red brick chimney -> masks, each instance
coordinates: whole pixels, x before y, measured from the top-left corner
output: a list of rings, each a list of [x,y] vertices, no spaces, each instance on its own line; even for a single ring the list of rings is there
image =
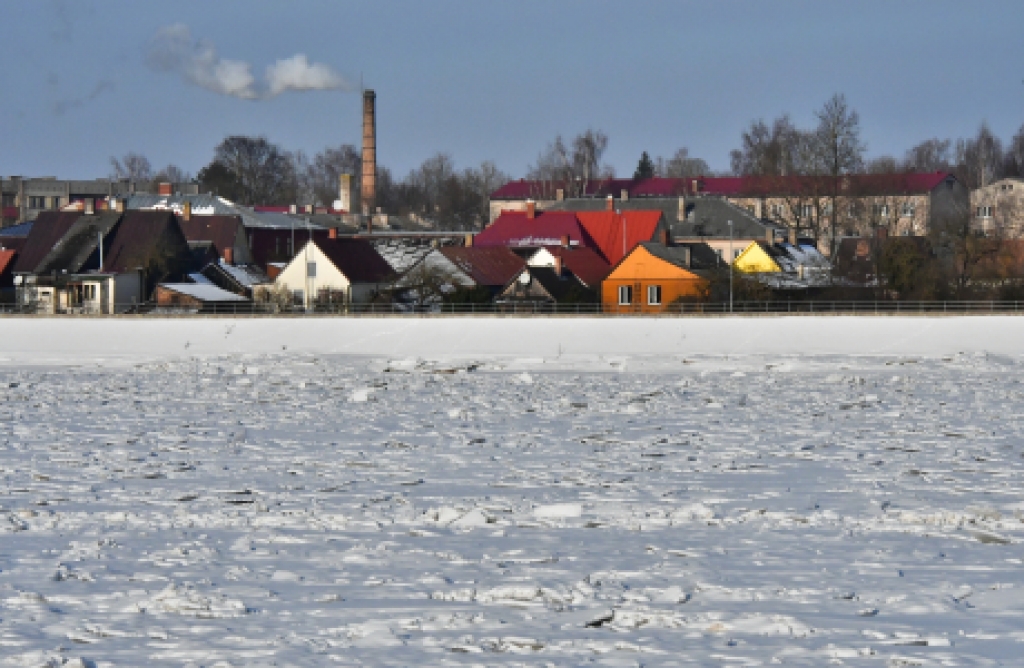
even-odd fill
[[[532,200],[527,200],[526,205],[526,215],[527,219],[534,219],[536,216],[536,203]]]
[[[366,89],[363,94],[363,134],[362,157],[361,208],[364,215],[371,215],[376,208],[376,132],[375,109],[375,91]]]
[[[563,276],[563,260],[560,254],[554,256],[554,271],[557,276]]]
[[[328,238],[331,239],[337,239],[338,237],[338,229],[335,227],[333,227],[329,229],[328,234]]]
[[[234,253],[233,254],[234,248],[232,247],[225,247],[223,250],[223,259],[224,263],[229,265],[233,265]]]
[[[606,211],[614,211],[614,200],[612,195],[608,195],[606,199]]]
[[[162,196],[169,196],[173,195],[173,184],[168,182],[161,182],[158,187],[158,194]]]
[[[563,235],[561,238],[561,246],[564,248],[569,248],[570,246],[570,239],[569,235]]]

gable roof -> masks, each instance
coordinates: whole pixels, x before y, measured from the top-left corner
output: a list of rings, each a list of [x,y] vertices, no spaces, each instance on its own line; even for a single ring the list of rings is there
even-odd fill
[[[446,247],[438,249],[441,254],[468,276],[478,285],[492,287],[503,287],[516,277],[526,264],[524,260],[505,246],[482,247],[472,246],[470,247]]]
[[[177,234],[181,241],[184,263],[189,259],[188,246],[171,211],[150,211],[136,210],[124,212],[106,253],[103,270],[107,273],[125,273],[144,265],[163,250],[171,250],[160,248],[166,233]]]
[[[663,217],[662,212],[657,210],[606,211],[577,212],[576,215],[582,227],[606,261],[611,265],[615,265],[639,243],[652,240]]]
[[[394,277],[394,271],[370,243],[359,239],[315,239],[313,242],[320,250],[351,283],[386,283]]]
[[[546,247],[545,250],[555,257],[561,258],[563,267],[567,269],[585,285],[591,287],[596,287],[611,272],[611,265],[594,250],[589,248],[572,247],[568,248],[559,246],[555,247]]]
[[[629,264],[631,260],[638,252],[643,251],[652,257],[674,268],[700,278],[702,270],[688,264],[688,258],[692,264],[692,253],[686,253],[689,245],[679,246],[668,246],[655,242],[641,242],[616,264],[609,275],[611,279],[620,268]]]
[[[69,273],[79,273],[85,271],[100,271],[98,251],[101,236],[106,246],[109,234],[116,228],[121,219],[121,214],[116,212],[106,212],[94,215],[84,215],[78,218],[33,271],[38,274],[46,274],[56,271],[65,271]],[[89,261],[95,256],[95,265]]]
[[[82,214],[81,212],[68,212],[44,211],[38,215],[26,239],[25,244],[17,259],[14,269],[15,273],[33,273],[36,268]]]
[[[597,301],[597,294],[595,290],[585,285],[575,275],[558,275],[552,267],[525,267],[516,277],[524,272],[528,272],[531,278],[539,283],[543,289],[554,301],[559,303],[571,300],[579,301],[582,297],[585,301],[589,296],[589,301]]]
[[[243,224],[241,216],[235,215],[197,215],[193,214],[188,221],[181,217],[176,218],[187,241],[191,242],[202,241],[210,241],[216,250],[218,256],[222,257],[225,248],[233,248],[239,231]]]
[[[590,246],[589,240],[582,228],[575,213],[560,211],[538,211],[533,219],[528,218],[526,212],[516,211],[504,211],[494,222],[474,237],[474,247],[499,246],[527,248],[561,245],[563,237],[568,237],[572,245]]]

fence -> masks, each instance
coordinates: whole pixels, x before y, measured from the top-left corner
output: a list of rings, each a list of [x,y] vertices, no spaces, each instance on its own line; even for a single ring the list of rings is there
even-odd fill
[[[1024,313],[1024,301],[765,301],[759,302],[713,303],[676,303],[657,308],[643,305],[563,304],[436,304],[421,306],[398,304],[335,304],[318,306],[307,311],[299,307],[282,307],[272,304],[243,302],[209,303],[200,308],[163,307],[153,303],[119,305],[116,315],[132,317],[227,316],[329,316],[348,317],[371,316],[462,316],[485,315],[510,316],[629,316],[676,317],[748,315],[833,315],[853,314],[876,315],[1007,314]],[[0,315],[54,315],[66,317],[112,317],[93,311],[74,309],[59,313],[43,312],[35,305],[0,304]]]

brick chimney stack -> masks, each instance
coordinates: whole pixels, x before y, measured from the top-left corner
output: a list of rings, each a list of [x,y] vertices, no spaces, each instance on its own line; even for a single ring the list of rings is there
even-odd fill
[[[173,195],[173,184],[166,182],[161,182],[158,187],[158,194],[161,196],[169,196]]]
[[[614,200],[612,195],[608,195],[606,199],[606,211],[614,211]]]
[[[363,214],[369,216],[375,210],[376,186],[376,131],[375,108],[375,91],[366,89],[363,93],[363,135],[362,158],[361,205]]]
[[[536,203],[532,200],[527,200],[526,205],[526,215],[527,219],[534,219],[536,216]]]

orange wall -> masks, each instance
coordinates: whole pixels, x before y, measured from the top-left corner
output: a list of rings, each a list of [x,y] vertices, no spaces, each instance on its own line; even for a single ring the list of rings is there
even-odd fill
[[[634,312],[655,313],[665,311],[670,303],[679,298],[700,299],[704,296],[708,281],[684,269],[652,255],[639,245],[632,253],[619,264],[602,284],[602,304],[606,312]],[[618,287],[625,285],[633,287],[632,304],[620,306],[618,302]],[[647,288],[652,285],[661,285],[661,305],[647,305]]]

